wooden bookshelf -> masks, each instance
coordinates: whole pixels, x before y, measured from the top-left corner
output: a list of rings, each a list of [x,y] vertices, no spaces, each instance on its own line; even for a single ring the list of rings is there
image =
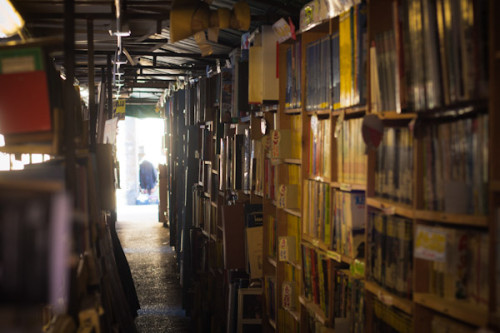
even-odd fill
[[[273,329],[276,330],[276,323],[273,319],[269,318],[268,321],[268,322]]]
[[[294,209],[284,208],[284,211],[289,214],[293,215],[300,218],[301,217],[301,213],[300,210],[296,209]]]
[[[303,296],[299,296],[299,300],[302,305],[309,311],[314,314],[316,320],[322,324],[323,325],[327,324],[328,319],[321,308],[316,304],[308,300],[304,297]]]
[[[289,309],[285,309],[285,311],[291,315],[294,319],[296,322],[300,322],[300,312],[298,311],[294,311]]]
[[[328,179],[324,177],[320,176],[309,176],[307,179],[307,180],[312,181],[324,183],[328,183],[331,187],[331,181]]]
[[[373,294],[383,303],[390,306],[393,306],[405,312],[406,313],[411,315],[413,311],[413,302],[410,300],[402,298],[393,294],[381,287],[377,284],[373,282],[369,281],[365,281],[365,289]]]
[[[328,250],[328,249],[326,245],[318,239],[315,238],[305,234],[302,234],[302,241],[309,246],[316,248],[323,251],[325,254]]]
[[[277,267],[277,263],[276,259],[268,256],[267,259],[267,260],[273,267]]]
[[[340,189],[342,191],[348,191],[346,192],[355,191],[366,191],[366,185],[364,184],[354,184],[344,183],[332,182],[331,185],[332,187]]]
[[[283,162],[286,163],[290,164],[301,165],[302,163],[303,162],[299,159],[293,159],[289,158],[291,159],[284,159]]]
[[[415,293],[413,297],[415,303],[432,309],[438,312],[475,326],[484,327],[488,325],[488,311],[472,304],[469,304],[463,301],[457,300],[449,300],[441,298],[435,295],[422,293]]]
[[[329,117],[331,114],[331,109],[324,109],[322,110],[306,111],[307,116],[311,117],[312,116],[325,117]]]
[[[285,114],[290,115],[297,115],[301,114],[302,110],[301,108],[296,108],[298,109],[285,109],[284,112]]]
[[[367,106],[363,105],[359,106],[356,106],[343,108],[339,109],[335,109],[332,113],[333,116],[339,116],[342,112],[346,116],[357,116],[364,115],[367,111]]]
[[[390,315],[399,315],[400,310],[409,316],[410,325],[404,328],[414,332],[425,331],[418,319],[425,315],[431,321],[433,315],[441,315],[476,326],[486,325],[497,318],[488,310],[480,310],[463,302],[444,300],[432,294],[428,275],[435,269],[431,261],[416,257],[412,252],[398,253],[397,260],[412,263],[411,267],[398,267],[398,278],[409,272],[407,291],[389,292],[397,288],[388,282],[376,283],[371,269],[374,246],[388,250],[395,238],[405,243],[405,249],[415,250],[415,233],[424,226],[452,233],[494,233],[495,213],[499,203],[492,198],[500,194],[500,163],[496,157],[500,151],[495,144],[499,135],[492,132],[500,125],[498,94],[498,60],[492,63],[495,70],[488,83],[491,97],[458,96],[455,101],[442,101],[433,106],[430,102],[435,91],[446,92],[443,88],[426,91],[425,75],[443,72],[440,67],[447,64],[436,63],[431,71],[427,44],[415,45],[424,41],[427,35],[414,41],[414,31],[402,33],[394,23],[405,25],[410,14],[405,1],[371,0],[365,6],[315,24],[299,32],[296,39],[279,44],[278,71],[280,75],[278,100],[251,106],[250,115],[237,120],[251,123],[252,141],[269,146],[272,131],[290,131],[295,133],[292,155],[271,157],[270,148],[262,148],[261,169],[267,168],[257,181],[259,189],[253,192],[240,191],[262,201],[264,206],[264,276],[272,279],[275,286],[274,299],[266,299],[276,311],[272,319],[264,313],[263,323],[274,331],[280,331],[280,325],[288,315],[279,314],[283,281],[293,280],[298,290],[298,310],[288,312],[299,324],[300,331],[307,331],[306,318],[309,311],[324,331],[332,330],[335,319],[322,312],[321,306],[307,299],[306,275],[308,251],[329,272],[328,285],[330,308],[337,301],[332,291],[337,286],[331,275],[339,272],[349,279],[360,280],[359,274],[365,274],[364,290],[387,306]],[[443,144],[437,126],[447,122],[462,127],[459,121],[479,118],[487,114],[491,117],[489,138],[468,142],[471,135],[463,135],[468,129],[460,127],[448,141],[459,142],[460,150],[453,155],[476,162],[476,155],[468,155],[473,145],[489,141],[489,155],[487,172],[483,178],[472,172],[473,177],[480,179],[486,197],[467,201],[497,203],[488,207],[483,215],[451,214],[445,212],[441,189],[430,175],[442,169],[437,151],[451,149]],[[383,122],[383,140],[376,150],[363,150],[366,146],[362,139],[363,117],[375,115]],[[294,261],[278,261],[279,238],[295,237],[299,255]],[[300,201],[289,207],[279,200],[278,187],[298,185]],[[337,229],[353,228],[353,222],[366,234],[345,248]],[[326,58],[331,61],[308,61],[308,56],[316,60],[315,45],[329,45],[328,52],[334,53],[337,41],[340,54]],[[353,221],[340,212],[349,209],[346,202],[352,198],[352,202],[363,203],[363,213]],[[361,47],[366,47],[366,70],[355,67],[363,62],[345,63],[347,53],[356,56]],[[365,9],[367,21],[366,36],[348,30],[346,22],[358,24]],[[350,269],[360,263],[359,253],[363,239],[367,267],[355,276]],[[366,332],[373,331],[374,307],[366,306]],[[374,71],[388,71],[379,92],[375,83]],[[331,73],[331,86],[321,84],[312,69],[319,73]],[[412,60],[422,59],[422,65],[406,61],[405,52],[412,54]],[[454,73],[468,85],[477,83],[475,78],[468,83],[464,73]],[[219,192],[218,202],[230,196],[230,189]],[[376,229],[373,216],[383,221],[382,231]],[[490,267],[494,268],[497,254],[491,249]],[[413,23],[427,17],[423,7],[420,16],[411,18]],[[498,46],[489,54],[490,62],[498,57]],[[293,166],[299,170],[297,180],[290,176]],[[322,87],[329,87],[324,96],[316,96]],[[355,317],[354,307],[350,305],[347,317]],[[490,275],[490,285],[498,285],[494,275]],[[382,265],[391,265],[390,259],[382,257]],[[216,128],[214,121],[203,125],[208,128]],[[491,21],[488,33],[497,32]],[[454,180],[447,185],[459,186],[461,181]],[[376,230],[380,243],[371,238]],[[453,57],[454,53],[444,47],[448,57]],[[233,133],[239,125],[227,125]],[[263,119],[267,128],[267,132],[260,129]],[[441,211],[431,211],[433,206],[442,207]],[[378,93],[385,95],[379,101],[375,100]],[[493,0],[489,0],[491,7],[499,6]],[[406,294],[414,296],[409,299],[398,296]],[[339,62],[339,73],[332,62]],[[290,99],[291,90],[298,100]],[[436,46],[437,57],[443,51]],[[492,308],[499,300],[490,300]],[[332,85],[339,83],[338,93]],[[392,228],[397,228],[399,233],[396,237]],[[474,146],[474,150],[483,151],[482,147]],[[406,66],[396,63],[404,59]],[[455,67],[465,66],[461,60]],[[476,188],[467,183],[465,189]],[[459,135],[468,137],[460,142]],[[335,93],[343,99],[337,102]],[[199,164],[209,164],[214,158]],[[397,198],[398,202],[383,198]],[[497,295],[492,287],[490,295]],[[456,52],[467,52],[464,47]],[[301,52],[299,58],[292,52]],[[322,155],[313,155],[321,150]]]
[[[341,262],[351,265],[353,263],[354,259],[348,256],[344,255],[341,254],[335,251],[327,250],[326,253],[328,257],[340,263]]]
[[[385,111],[381,112],[375,112],[376,115],[383,120],[410,120],[415,119],[419,116],[418,115],[417,113],[398,113],[395,111]]]
[[[366,204],[371,207],[377,208],[387,215],[398,215],[409,218],[415,218],[415,212],[413,208],[409,206],[391,202],[387,200],[376,198],[366,197]]]
[[[415,210],[415,218],[417,219],[448,224],[476,227],[487,228],[488,226],[488,216],[479,216],[456,214],[451,214],[440,212],[429,211],[419,210]]]

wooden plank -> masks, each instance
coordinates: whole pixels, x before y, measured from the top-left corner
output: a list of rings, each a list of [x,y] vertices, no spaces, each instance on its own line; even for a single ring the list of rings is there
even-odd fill
[[[324,325],[327,323],[328,319],[326,315],[324,313],[320,306],[308,300],[302,296],[299,296],[299,300],[302,305],[311,312],[313,313],[317,321]]]
[[[383,112],[377,112],[373,114],[375,114],[380,118],[383,120],[409,120],[417,118],[417,113],[398,113],[395,111],[385,111]]]
[[[300,218],[301,217],[301,213],[300,210],[296,209],[294,209],[284,208],[284,211],[289,214],[292,215],[296,216]]]
[[[297,115],[301,113],[302,112],[302,108],[295,108],[293,109],[285,109],[284,112],[285,114],[290,115]]]
[[[348,114],[350,117],[358,115],[360,116],[365,114],[367,112],[367,108],[366,104],[361,106],[354,106],[343,108],[337,109],[331,114],[334,116],[339,116],[343,111],[347,117]]]
[[[284,159],[283,162],[289,164],[301,165],[302,163],[301,159]]]
[[[415,218],[422,220],[444,223],[449,224],[455,224],[467,226],[480,227],[488,227],[488,216],[477,216],[471,215],[453,214],[447,213],[422,210],[415,210]]]
[[[354,191],[366,191],[367,187],[366,184],[352,184],[346,183],[332,182],[331,186],[339,189],[343,191],[349,192]]]
[[[373,294],[383,303],[389,306],[393,306],[411,315],[413,311],[413,304],[411,300],[401,298],[384,289],[374,282],[366,281],[365,286],[366,290],[367,290]]]
[[[293,311],[289,309],[285,309],[285,311],[286,311],[293,317],[296,322],[300,322],[300,313],[297,311]]]
[[[483,327],[487,326],[488,322],[488,311],[476,305],[467,303],[459,300],[447,300],[431,294],[425,293],[414,293],[414,299],[415,303],[432,309],[441,313],[452,317],[456,319],[476,326]]]
[[[413,219],[415,216],[415,212],[413,208],[409,206],[395,203],[385,200],[377,198],[367,197],[366,200],[366,204],[371,207],[377,208],[381,210],[388,215],[398,215],[409,218]]]
[[[277,267],[277,263],[276,259],[268,256],[267,259],[270,264],[274,267]]]

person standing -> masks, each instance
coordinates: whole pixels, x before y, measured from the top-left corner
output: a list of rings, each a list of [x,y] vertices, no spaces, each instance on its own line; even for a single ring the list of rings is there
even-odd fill
[[[146,159],[142,159],[144,160],[140,163],[140,184],[141,192],[144,192],[151,196],[152,191],[155,187],[157,182],[157,174],[156,169],[150,161]]]

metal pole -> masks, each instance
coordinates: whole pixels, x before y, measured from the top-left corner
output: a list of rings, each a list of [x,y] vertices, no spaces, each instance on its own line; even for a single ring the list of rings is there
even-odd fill
[[[90,127],[89,129],[90,133],[90,150],[95,152],[96,140],[97,112],[95,101],[95,84],[94,61],[94,33],[93,20],[89,19],[87,22],[87,29],[88,51],[88,78],[89,80],[88,85],[89,95]]]
[[[113,114],[112,105],[113,94],[112,87],[112,73],[113,69],[111,59],[111,55],[108,55],[107,58],[107,87],[108,94],[107,95],[107,119],[111,119]]]
[[[75,28],[74,19],[75,11],[74,0],[64,0],[64,66],[66,75],[66,79],[64,83],[65,88],[64,101],[64,135],[66,170],[66,188],[72,195],[76,189],[76,167],[75,144],[75,103],[74,99],[75,93],[73,84],[75,79],[74,60]]]

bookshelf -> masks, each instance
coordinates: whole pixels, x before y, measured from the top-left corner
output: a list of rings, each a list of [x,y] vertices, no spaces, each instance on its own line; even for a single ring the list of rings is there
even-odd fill
[[[447,179],[445,174],[436,174],[445,162],[439,151],[430,150],[443,133],[453,130],[463,134],[484,150],[492,136],[486,131],[485,114],[489,114],[489,120],[496,119],[493,111],[499,104],[490,102],[481,91],[474,91],[466,81],[462,96],[439,96],[424,86],[417,86],[417,80],[433,80],[433,84],[440,80],[431,72],[432,60],[439,56],[425,46],[416,56],[423,59],[404,65],[408,53],[418,49],[418,44],[432,37],[427,30],[439,18],[432,15],[434,4],[427,1],[398,1],[372,0],[361,10],[355,7],[337,17],[320,22],[311,29],[299,32],[296,41],[288,40],[280,45],[280,72],[287,74],[280,77],[280,116],[302,116],[302,170],[301,247],[331,260],[331,272],[356,264],[367,265],[362,288],[366,303],[364,331],[371,332],[376,325],[402,324],[407,330],[415,332],[431,328],[416,318],[428,318],[429,322],[443,324],[441,316],[452,318],[454,323],[480,327],[496,320],[491,309],[493,302],[477,307],[466,315],[471,302],[444,298],[430,292],[434,271],[442,272],[443,267],[430,264],[428,259],[414,258],[414,251],[421,251],[421,238],[417,233],[423,230],[433,232],[437,230],[457,235],[464,231],[470,234],[471,252],[482,255],[489,251],[493,255],[498,242],[482,236],[495,230],[492,214],[484,208],[490,192],[494,206],[499,202],[497,179],[491,179],[488,186],[475,181],[487,177],[494,159],[474,153],[466,141],[461,151],[465,159],[478,161],[478,167],[469,171],[477,177],[468,185],[481,192],[470,207],[460,209],[449,200],[443,186],[431,179]],[[354,84],[352,96],[346,91],[339,91],[341,101],[337,102],[320,92],[323,82],[308,87],[308,81],[322,81],[321,72],[329,72],[321,44],[339,38],[339,54],[339,59],[345,51],[345,37],[346,21],[364,11],[366,15],[367,29],[367,45],[358,42],[358,32],[352,32],[351,47],[365,47],[366,72],[359,71],[360,81],[346,77],[346,72],[340,73],[340,83]],[[366,211],[360,220],[365,232],[365,253],[359,258],[332,247],[324,230],[327,225],[335,230],[334,222],[325,220],[321,213],[315,214],[310,207],[320,206],[325,215],[334,214],[335,204],[326,205],[327,197],[348,197],[348,193],[366,193]],[[308,277],[303,274],[299,300],[301,325],[307,332],[312,321],[318,323],[315,328],[331,329],[343,323],[332,314],[322,312],[305,293]],[[373,252],[379,246],[395,246],[405,244],[398,258],[409,263],[409,267],[393,266],[387,274],[405,275],[396,279],[377,280],[373,278]],[[384,140],[376,151],[369,151],[364,162],[355,156],[359,145],[359,156],[365,155],[364,143],[356,141],[362,137],[362,118],[367,114],[376,114],[384,126]],[[383,222],[382,243],[375,246],[374,225],[368,222],[371,213]],[[496,284],[491,274],[475,277],[484,286]],[[375,70],[385,77],[385,87],[377,86],[372,77]],[[421,31],[409,31],[408,20],[422,23]],[[491,50],[490,63],[498,71],[498,61]],[[421,12],[418,16],[406,6],[418,6]],[[479,24],[466,29],[495,29]],[[302,271],[307,272],[310,268],[302,256]],[[327,282],[328,290],[335,290],[336,282]],[[490,78],[489,91],[498,83]],[[300,55],[301,71],[295,69]],[[287,128],[288,124],[278,123],[277,128]],[[384,257],[381,262],[389,262],[395,258]],[[484,52],[481,41],[474,45]],[[308,68],[308,56],[315,59]],[[342,59],[340,69],[350,61]],[[446,146],[443,151],[448,155],[451,148]],[[437,36],[433,43],[444,43]],[[401,278],[410,282],[401,286]],[[354,23],[364,22],[356,16]],[[494,245],[481,247],[475,244],[490,244]],[[285,208],[285,214],[295,210]],[[378,59],[380,50],[383,63]],[[347,157],[345,152],[355,152]],[[356,74],[356,62],[352,68]],[[475,79],[481,81],[481,73]],[[364,163],[364,169],[357,169]],[[391,316],[397,319],[391,323]]]
[[[90,142],[88,121],[78,87],[72,85],[74,77],[67,72],[66,83],[61,78],[52,61],[54,54],[62,51],[62,40],[58,38],[33,39],[29,38],[21,42],[3,43],[0,47],[0,56],[2,60],[1,83],[2,134],[5,134],[5,144],[0,150],[9,154],[46,154],[51,156],[37,163],[30,159],[23,170],[1,171],[0,176],[2,210],[6,213],[3,220],[2,234],[12,234],[9,242],[3,245],[2,253],[11,257],[5,269],[10,272],[1,281],[10,281],[11,286],[2,285],[2,304],[0,326],[6,330],[38,331],[42,329],[53,330],[63,326],[77,328],[76,317],[95,316],[96,320],[92,326],[94,330],[108,331],[113,328],[135,330],[134,315],[139,307],[130,271],[122,268],[129,267],[115,231],[116,209],[114,198],[114,152],[111,144],[103,144],[101,140]],[[102,108],[98,112],[103,124],[108,117]],[[103,139],[104,126],[93,133]],[[101,95],[101,106],[105,106],[106,97]],[[30,92],[29,98],[22,96],[26,91]],[[15,272],[24,271],[21,277]]]
[[[488,199],[488,170],[492,163],[487,156],[489,135],[484,120],[493,114],[482,101],[487,95],[485,87],[492,84],[486,82],[482,73],[487,71],[486,67],[474,68],[475,76],[470,76],[470,68],[464,61],[455,67],[450,67],[457,54],[470,60],[472,49],[486,58],[484,40],[473,42],[462,35],[455,45],[448,44],[450,36],[465,31],[490,31],[495,30],[476,16],[488,9],[488,1],[466,8],[443,1],[423,1],[395,2],[382,0],[369,3],[369,29],[370,59],[368,73],[370,85],[369,113],[377,114],[384,124],[384,138],[376,153],[370,153],[367,195],[368,214],[382,214],[384,242],[400,246],[401,241],[394,243],[393,228],[400,228],[401,220],[412,225],[413,266],[409,278],[413,279],[411,295],[403,299],[404,303],[394,306],[411,315],[406,322],[408,329],[415,332],[464,326],[483,327],[488,325],[488,252],[487,235],[491,233],[491,220],[486,207]],[[375,299],[384,303],[384,292],[395,300],[399,293],[392,286],[391,269],[385,268],[385,282],[368,271],[366,287]],[[452,253],[458,239],[471,254],[463,264],[471,281],[479,281],[483,288],[473,287],[449,271],[456,263]],[[373,259],[380,229],[374,223],[367,235],[374,245],[368,247],[368,258]],[[452,136],[463,140],[462,161],[449,159],[458,152],[449,145]],[[460,14],[466,11],[474,15],[473,23],[463,21],[453,30],[447,30],[451,21],[458,22]],[[455,174],[456,170],[465,170],[463,160],[472,161],[467,170],[476,176],[467,179]],[[374,309],[373,304],[367,304],[369,320],[385,320]],[[442,282],[449,286],[452,280],[463,287],[463,293],[443,289]],[[446,246],[445,252],[426,252],[430,247]],[[385,10],[391,12],[392,20],[382,20],[380,14]],[[475,199],[465,198],[466,188],[474,189]],[[473,155],[478,151],[468,144],[473,141],[486,155]],[[443,10],[452,10],[453,15],[443,16]],[[405,175],[403,170],[409,166],[414,170]],[[471,47],[454,52],[453,47]],[[411,165],[404,166],[408,158],[412,158]],[[389,173],[379,171],[393,167]],[[406,158],[400,158],[409,147]],[[408,137],[408,130],[414,138]]]
[[[330,18],[319,20],[279,45],[277,97],[263,98],[262,69],[262,44],[270,27],[259,29],[249,67],[258,69],[250,77],[252,103],[247,113],[220,126],[216,116],[203,124],[210,132],[212,152],[218,145],[221,150],[198,164],[219,178],[218,189],[204,195],[212,207],[211,217],[217,216],[217,232],[205,231],[214,242],[224,240],[225,227],[220,222],[219,212],[232,194],[263,205],[263,267],[262,280],[264,332],[356,331],[361,332],[388,331],[420,332],[459,327],[475,328],[486,326],[498,328],[499,308],[498,269],[500,184],[495,130],[498,125],[499,35],[492,19],[482,20],[484,13],[498,7],[495,1],[370,0],[338,11]],[[226,156],[235,156],[234,144],[247,125],[251,143],[251,187],[238,189]],[[363,121],[372,115],[378,118],[381,128],[371,128]],[[372,147],[365,144],[367,132],[381,141]],[[489,51],[484,38],[470,39],[473,34],[489,37]],[[465,21],[465,13],[471,13],[472,21]],[[213,267],[224,272],[223,265]]]

